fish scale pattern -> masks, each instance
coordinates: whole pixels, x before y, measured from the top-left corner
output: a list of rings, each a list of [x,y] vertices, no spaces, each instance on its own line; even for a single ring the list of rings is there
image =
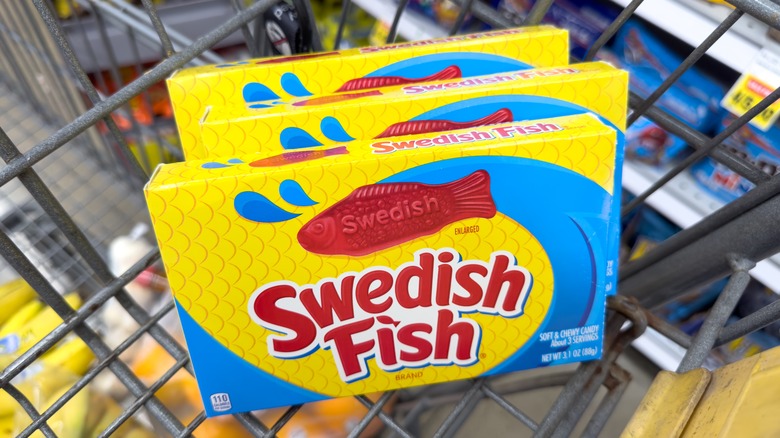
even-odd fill
[[[204,170],[200,162],[188,162],[160,167],[145,193],[172,290],[181,307],[220,344],[251,364],[297,386],[331,396],[380,391],[397,385],[396,373],[380,371],[374,359],[367,361],[372,377],[347,384],[341,380],[330,350],[321,350],[291,361],[270,356],[265,338],[272,333],[251,320],[247,308],[250,295],[264,284],[283,279],[303,285],[376,266],[395,267],[412,260],[413,252],[426,248],[455,248],[464,259],[487,260],[495,250],[509,251],[535,279],[522,315],[513,319],[478,313],[462,315],[475,321],[482,327],[479,362],[468,366],[441,366],[421,368],[421,375],[402,381],[405,386],[475,377],[500,364],[531,338],[547,314],[555,289],[553,270],[544,247],[526,228],[499,212],[490,219],[476,218],[455,222],[434,233],[361,257],[316,255],[302,248],[295,235],[314,216],[363,186],[385,180],[399,172],[441,160],[476,155],[528,157],[572,170],[596,182],[611,194],[615,156],[615,133],[590,116],[575,116],[542,121],[559,123],[561,131],[501,141],[494,148],[475,145],[460,147],[438,147],[394,153],[391,158],[371,156],[367,145],[351,147],[349,154],[261,170],[244,165]],[[232,206],[236,194],[246,191],[259,192],[274,203],[301,214],[283,223],[269,224],[244,220]],[[294,179],[318,205],[297,208],[285,203],[278,190],[283,180]],[[465,226],[479,226],[479,233],[458,234],[454,231]]]
[[[362,53],[357,49],[320,57],[304,58],[288,63],[258,64],[266,59],[249,60],[247,63],[197,67],[176,72],[167,82],[182,145],[187,159],[207,159],[206,151],[202,146],[200,131],[200,122],[209,107],[232,106],[243,106],[245,102],[242,92],[247,83],[259,83],[283,99],[291,97],[281,86],[283,74],[293,74],[314,95],[332,93],[349,80],[362,77],[384,67],[418,56],[454,52],[495,54],[539,67],[565,65],[568,61],[568,34],[564,31],[545,26],[518,29],[517,35],[465,40],[447,44],[430,44],[384,51],[374,54]]]
[[[369,139],[380,137],[391,126],[408,121],[448,105],[489,96],[493,96],[493,111],[506,111],[501,102],[503,96],[511,103],[517,95],[546,97],[575,104],[602,116],[620,129],[624,129],[627,100],[626,73],[601,62],[573,65],[570,73],[516,79],[509,81],[464,87],[445,88],[410,95],[401,87],[389,87],[380,90],[382,94],[346,100],[345,95],[334,95],[329,97],[345,99],[337,105],[307,106],[295,106],[295,102],[262,109],[232,106],[213,109],[203,120],[201,133],[208,157],[220,157],[282,150],[290,146],[284,144],[280,133],[287,129],[299,129],[321,144],[333,143],[322,133],[321,122],[327,118],[334,118],[352,138]],[[449,121],[439,121],[433,118],[427,122],[414,122],[420,125],[433,124],[451,125]],[[514,114],[515,120],[529,119],[529,114]],[[486,114],[478,114],[472,120],[483,118]],[[557,69],[540,69],[540,73]]]

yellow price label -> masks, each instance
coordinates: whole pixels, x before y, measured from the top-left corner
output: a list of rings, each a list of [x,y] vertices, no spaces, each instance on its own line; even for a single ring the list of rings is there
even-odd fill
[[[721,105],[730,112],[737,116],[743,115],[774,91],[780,80],[780,57],[766,50],[762,50],[754,61],[731,88],[722,100]],[[751,124],[763,131],[767,131],[777,120],[780,115],[780,99],[768,107],[751,120]]]
[[[722,103],[723,107],[734,114],[739,116],[745,113],[754,106],[771,93],[773,89],[751,75],[743,75],[726,95]],[[780,101],[777,101],[764,110],[751,120],[751,124],[765,131],[771,127],[778,118],[780,107]]]

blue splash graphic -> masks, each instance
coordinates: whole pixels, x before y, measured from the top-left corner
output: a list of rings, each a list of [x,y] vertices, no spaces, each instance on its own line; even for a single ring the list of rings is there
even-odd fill
[[[219,64],[221,65],[216,65],[216,68],[223,68],[230,67],[233,65],[231,64]]]
[[[293,180],[285,180],[280,185],[280,194],[283,199],[290,204],[301,207],[312,206],[317,204],[304,190],[299,183]]]
[[[207,162],[209,163],[204,163],[201,167],[205,169],[212,169],[223,168],[230,167],[227,165],[222,163],[216,162]]]
[[[269,223],[288,221],[300,215],[289,212],[279,207],[264,196],[258,193],[246,191],[238,194],[234,201],[234,207],[239,215],[246,219],[256,222]]]
[[[242,91],[243,97],[246,102],[253,102],[277,99],[280,97],[276,94],[266,86],[256,82],[252,82],[245,85]]]
[[[294,74],[289,72],[284,74],[281,78],[281,85],[284,90],[288,93],[294,96],[299,97],[311,96],[313,94],[307,90],[298,77]]]
[[[251,104],[253,105],[249,105],[249,108],[257,109],[264,108],[268,108],[272,107],[272,105],[262,104]]]
[[[227,162],[231,164],[241,164],[244,162],[240,159],[234,158],[232,158],[227,161]]]
[[[288,127],[281,131],[280,138],[280,142],[285,149],[294,149],[318,146],[323,145],[311,135],[302,129],[295,127]]]
[[[323,133],[328,139],[339,142],[348,142],[354,140],[354,137],[350,136],[343,127],[338,120],[333,117],[329,116],[323,119],[320,126]]]

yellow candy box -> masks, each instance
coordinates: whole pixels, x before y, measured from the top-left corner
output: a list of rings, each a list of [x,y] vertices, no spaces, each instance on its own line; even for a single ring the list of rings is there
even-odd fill
[[[616,170],[622,165],[617,131],[589,113],[402,137],[365,140],[319,148],[249,155],[215,161],[192,161],[159,166],[144,192],[208,416],[212,416],[593,359],[600,358],[610,257],[615,251],[611,232],[619,211],[613,208]]]
[[[286,57],[255,59],[233,63],[190,68],[177,72],[168,79],[167,84],[186,159],[200,159],[207,158],[202,148],[199,123],[208,107],[233,106],[241,107],[252,102],[286,100],[292,97],[300,97],[338,92],[353,92],[369,88],[442,79],[451,79],[548,66],[566,65],[569,60],[567,31],[547,26],[535,26],[412,42]]]
[[[320,146],[340,142],[451,130],[491,124],[556,116],[589,111],[602,116],[622,131],[627,107],[627,74],[605,63],[595,62],[562,67],[545,68],[451,80],[398,86],[352,93],[345,93],[298,99],[276,105],[269,103],[252,105],[256,107],[214,107],[204,118],[202,124],[203,143],[209,158],[230,157],[259,152]]]

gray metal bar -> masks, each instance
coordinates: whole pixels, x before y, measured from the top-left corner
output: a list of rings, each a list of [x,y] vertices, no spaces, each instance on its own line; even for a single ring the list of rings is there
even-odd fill
[[[719,145],[727,138],[776,101],[780,96],[780,88],[778,88],[741,116],[728,125],[725,129],[717,135],[704,147],[697,150],[692,154],[682,160],[655,182],[646,190],[630,201],[622,210],[622,214],[626,214],[645,201],[651,195],[692,164],[705,156]]]
[[[707,237],[699,239],[693,242],[626,278],[621,279],[618,288],[621,294],[638,298],[643,306],[652,308],[672,299],[698,286],[726,276],[732,271],[727,254],[735,254],[751,260],[762,260],[780,251],[780,229],[777,225],[777,218],[780,214],[780,196],[776,196],[737,217],[720,228],[707,230]],[[701,224],[697,224],[690,228],[698,228]]]
[[[691,344],[691,336],[681,330],[677,327],[671,324],[663,318],[657,316],[651,312],[647,312],[648,325],[657,331],[677,344],[687,349]]]
[[[540,424],[534,435],[536,437],[568,436],[582,414],[605,379],[609,370],[619,355],[630,343],[644,332],[647,326],[646,312],[640,308],[636,300],[618,295],[609,297],[608,304],[610,310],[604,332],[605,336],[602,356],[600,360],[582,363],[574,375],[567,383],[548,413]],[[628,319],[633,325],[626,331],[621,333],[621,328]]]
[[[389,29],[388,35],[386,41],[388,44],[394,42],[396,38],[397,34],[397,30],[403,13],[408,4],[409,0],[400,0],[398,4],[394,18]]]
[[[762,21],[772,27],[780,30],[780,13],[778,13],[778,4],[770,0],[725,0],[729,3],[748,14]]]
[[[582,435],[584,437],[596,437],[600,436],[604,426],[614,411],[631,380],[631,376],[628,372],[616,365],[614,365],[610,368],[610,372],[605,383],[608,388],[607,393],[600,403],[587,425]]]
[[[197,415],[177,436],[177,438],[184,438],[191,437],[195,430],[206,420],[206,416],[205,411],[203,411]]]
[[[473,385],[464,395],[445,419],[433,435],[434,438],[441,438],[447,434],[459,417],[464,416],[463,414],[473,409],[474,402],[482,398],[482,393],[481,389],[486,379],[482,378],[480,379],[475,379]]]
[[[155,393],[177,373],[184,367],[190,358],[185,358],[179,360],[161,376],[139,397],[129,406],[125,407],[120,415],[111,422],[107,428],[98,435],[99,438],[105,438],[110,436],[123,424],[141,408],[148,401],[153,397]],[[183,429],[183,426],[177,430]]]
[[[267,438],[272,438],[276,437],[276,435],[289,421],[300,409],[303,405],[300,404],[289,407],[268,432],[266,432],[264,436]]]
[[[89,0],[76,0],[83,5],[87,3],[96,11],[104,12],[108,17],[121,23],[125,26],[131,27],[138,32],[139,36],[156,45],[160,42],[156,31],[152,30],[148,27],[141,25],[142,22],[146,22],[149,17],[137,8],[128,3],[124,2],[111,3],[103,1]],[[174,44],[184,47],[191,45],[192,41],[187,37],[172,29],[168,29],[167,32],[170,39]],[[203,51],[199,56],[209,63],[220,64],[225,62],[224,59],[209,49]],[[196,64],[206,64],[202,62],[196,62]]]
[[[514,417],[534,431],[538,428],[538,424],[534,420],[510,403],[504,398],[491,389],[487,384],[482,387],[482,392],[488,397],[509,413]]]
[[[72,331],[77,325],[81,324],[94,313],[94,309],[99,307],[109,299],[118,290],[134,278],[155,261],[159,259],[159,254],[151,253],[143,258],[115,281],[104,288],[87,300],[79,310],[75,311],[75,315],[61,324],[37,343],[18,357],[0,373],[0,387],[8,383],[21,372]],[[109,354],[104,359],[108,360]]]
[[[464,0],[464,3],[460,7],[459,13],[449,31],[450,36],[456,35],[458,33],[471,9],[474,2],[474,0]]]
[[[676,118],[665,111],[655,106],[653,106],[646,111],[645,116],[657,124],[664,129],[686,141],[688,145],[697,150],[705,147],[712,139],[691,128]],[[729,151],[721,147],[717,147],[709,152],[710,157],[727,166],[741,176],[756,184],[760,184],[768,180],[770,176],[760,170],[744,159],[735,155]],[[629,92],[629,105],[632,107],[641,105],[642,99],[633,92]]]
[[[94,86],[78,60],[58,20],[51,12],[43,0],[32,0],[52,36],[66,60],[73,73],[76,77],[95,108],[102,102]],[[140,178],[146,179],[147,174],[137,161],[133,159],[133,156],[121,132],[118,127],[110,116],[110,110],[102,118],[114,138],[122,151],[128,159],[131,171]],[[81,132],[78,132],[64,142],[67,142]],[[0,186],[6,183],[0,180]]]
[[[776,175],[768,182],[758,186],[744,195],[726,205],[703,219],[694,226],[683,230],[666,240],[663,245],[656,247],[641,257],[622,266],[620,272],[621,282],[651,265],[660,261],[673,253],[682,249],[705,236],[712,231],[725,225],[746,212],[767,201],[780,193],[780,175]]]
[[[96,364],[56,401],[42,413],[40,418],[36,419],[19,434],[18,438],[23,438],[31,435],[39,428],[41,424],[61,408],[74,396],[82,389],[92,382],[97,375],[101,372],[114,360],[120,355],[143,335],[147,332],[150,327],[158,322],[174,308],[174,303],[171,301],[153,316],[147,323],[143,325],[115,348],[110,355],[107,356]]]
[[[471,12],[475,18],[497,29],[513,27],[515,25],[510,20],[499,14],[490,6],[482,2],[475,2],[471,8]],[[460,7],[463,7],[467,0],[451,0]]]
[[[255,58],[259,56],[259,53],[255,39],[249,29],[248,24],[241,25],[241,30],[248,49],[250,53],[250,57]],[[236,11],[239,12],[243,10],[244,6],[242,0],[232,0],[232,3]]]
[[[376,402],[372,404],[368,411],[354,428],[350,432],[348,436],[350,438],[357,438],[368,426],[383,408],[393,395],[393,392],[385,392]],[[358,396],[358,398],[364,398],[370,402],[365,396]]]
[[[536,25],[540,23],[546,14],[553,2],[553,0],[537,0],[531,9],[523,22],[523,25],[526,26]]]
[[[40,417],[37,410],[27,397],[23,394],[14,386],[9,384],[0,387],[6,391],[11,397],[15,399],[30,417],[30,418],[34,420]],[[57,438],[47,423],[44,422],[40,427],[40,431],[48,438]]]
[[[342,7],[340,19],[336,34],[334,40],[334,45],[333,50],[338,50],[343,36],[344,29],[352,6],[352,0],[342,0]]]
[[[583,61],[592,61],[597,53],[616,33],[619,29],[633,14],[636,9],[642,4],[643,0],[632,0],[599,36],[587,51]]]
[[[10,266],[18,272],[38,293],[41,298],[66,322],[75,316],[75,312],[51,285],[47,280],[24,255],[5,233],[0,233],[0,253]],[[127,365],[120,361],[113,361],[108,367],[130,391],[134,395],[138,397],[144,394],[146,387],[130,369]],[[102,359],[111,354],[111,350],[104,342],[99,335],[83,323],[74,327],[73,331],[89,346],[98,358]],[[172,434],[183,428],[178,419],[155,397],[151,397],[148,401],[150,411]],[[18,374],[22,369],[15,369],[13,363],[3,371],[2,375]],[[7,380],[0,378],[0,387],[8,384]]]
[[[763,328],[776,321],[780,320],[780,300],[779,300],[765,306],[759,310],[737,321],[722,328],[714,345],[722,345],[732,341]]]
[[[142,92],[151,85],[163,79],[174,70],[180,67],[203,51],[237,30],[241,25],[253,19],[269,7],[273,0],[260,0],[244,11],[229,19],[222,25],[198,39],[191,45],[158,64],[143,76],[135,80],[108,98],[99,103],[48,138],[35,146],[21,157],[14,160],[0,170],[0,187],[27,168],[38,162],[76,136],[87,129],[135,96]]]
[[[111,41],[106,30],[106,23],[103,18],[103,13],[97,10],[93,10],[97,25],[99,35],[102,41],[109,60],[109,72],[114,83],[117,88],[121,88],[125,85],[120,73],[118,64]],[[141,166],[144,170],[145,176],[149,174],[151,166],[145,148],[137,147],[139,159],[128,149],[128,157],[131,161],[136,160],[140,161]],[[136,136],[137,142],[143,142],[143,138],[137,120],[131,116],[129,119],[132,134]],[[128,103],[126,111],[132,115],[132,109]]]
[[[670,75],[638,106],[632,108],[632,111],[627,120],[627,126],[630,126],[652,105],[690,68],[705,54],[707,50],[739,20],[743,14],[741,10],[735,9],[709,34],[705,40],[696,47]]]
[[[748,271],[755,266],[754,262],[740,258],[736,258],[731,261],[734,271],[726,286],[717,299],[704,321],[702,326],[694,337],[677,370],[678,373],[684,373],[700,367],[714,345],[720,332],[736,306],[751,278]]]
[[[165,58],[172,56],[175,52],[168,33],[157,12],[156,7],[152,1],[153,0],[141,0],[143,6],[146,11],[152,25],[157,33],[162,46]]]
[[[403,436],[402,437],[410,438],[414,437],[403,427],[405,426],[399,424],[391,417],[382,410],[380,410],[376,416],[389,428],[396,434]],[[357,396],[356,399],[367,408],[370,409],[374,404],[368,397],[364,396]],[[395,391],[390,391],[391,394],[395,394]]]

